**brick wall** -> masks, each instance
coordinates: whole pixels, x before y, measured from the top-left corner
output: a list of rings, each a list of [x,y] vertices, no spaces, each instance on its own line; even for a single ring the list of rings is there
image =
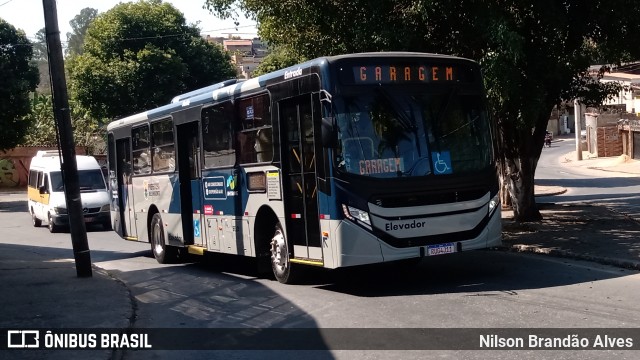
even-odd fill
[[[608,126],[604,127],[598,127],[596,132],[597,140],[597,153],[596,153],[598,157],[607,157],[618,156],[623,154],[623,144],[622,137],[618,130],[618,126]]]
[[[28,178],[28,171],[32,157],[36,155],[37,151],[42,150],[57,150],[57,148],[35,147],[17,147],[13,149],[5,151],[0,151],[0,188],[22,188],[26,187]],[[85,147],[76,147],[76,155],[85,155]]]

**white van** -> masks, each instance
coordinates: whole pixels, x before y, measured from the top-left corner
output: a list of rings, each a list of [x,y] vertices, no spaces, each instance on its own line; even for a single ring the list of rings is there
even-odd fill
[[[28,190],[28,205],[34,227],[41,227],[42,221],[46,221],[50,232],[56,232],[70,225],[68,216],[59,156],[58,151],[38,151],[37,155],[32,158],[29,171]],[[110,198],[100,165],[94,157],[77,155],[76,157],[85,224],[100,224],[106,229],[111,229],[110,210]]]

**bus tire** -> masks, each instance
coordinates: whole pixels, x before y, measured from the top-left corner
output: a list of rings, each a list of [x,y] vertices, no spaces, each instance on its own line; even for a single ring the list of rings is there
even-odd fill
[[[287,284],[291,284],[295,279],[295,271],[292,271],[292,265],[290,261],[290,253],[285,234],[279,221],[275,226],[271,240],[271,260],[272,270],[275,277],[280,283]]]
[[[151,221],[150,234],[150,240],[152,252],[154,257],[158,263],[163,264],[175,263],[177,260],[177,249],[167,245],[165,241],[163,222],[160,213],[155,213]]]
[[[33,210],[34,209],[31,209],[32,217],[32,223],[34,227],[40,227],[42,223],[43,222],[39,219],[38,219]]]
[[[51,234],[52,233],[56,233],[60,231],[60,227],[54,223],[52,217],[50,213],[48,213],[48,228]]]

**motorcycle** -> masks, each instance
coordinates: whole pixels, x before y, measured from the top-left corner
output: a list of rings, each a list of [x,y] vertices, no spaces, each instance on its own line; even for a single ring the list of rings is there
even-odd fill
[[[551,137],[549,135],[545,135],[545,139],[544,140],[545,146],[550,147],[551,147]]]

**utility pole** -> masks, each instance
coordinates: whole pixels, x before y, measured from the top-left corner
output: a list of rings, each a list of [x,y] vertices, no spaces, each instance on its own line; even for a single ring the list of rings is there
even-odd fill
[[[582,160],[582,156],[581,133],[581,126],[582,110],[580,101],[576,98],[574,101],[574,109],[575,127],[576,149],[576,155],[578,161]]]
[[[70,233],[78,277],[92,277],[91,261],[81,199],[73,133],[71,121],[61,44],[57,16],[56,0],[43,0],[44,15],[50,74],[52,87],[54,115],[59,137],[59,144],[62,154],[62,161],[61,168],[63,177],[65,197],[68,212]]]

